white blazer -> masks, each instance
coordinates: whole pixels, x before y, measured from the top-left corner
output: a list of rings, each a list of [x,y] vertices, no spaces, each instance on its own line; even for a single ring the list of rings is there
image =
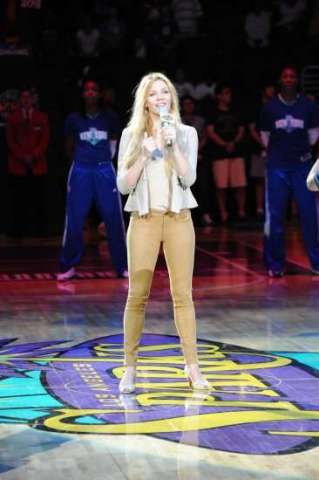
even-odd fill
[[[171,177],[171,200],[170,211],[178,213],[183,209],[193,208],[198,205],[189,187],[196,181],[196,173],[198,149],[198,136],[195,128],[180,123],[177,127],[176,140],[181,151],[188,162],[188,170],[184,176],[178,176],[176,171],[173,169]],[[123,129],[119,147],[118,162],[117,185],[120,192],[124,195],[130,194],[124,208],[127,211],[135,211],[142,215],[149,213],[150,207],[147,168],[144,167],[138,180],[135,186],[129,187],[127,180],[127,168],[125,165],[125,155],[131,135],[129,128]]]

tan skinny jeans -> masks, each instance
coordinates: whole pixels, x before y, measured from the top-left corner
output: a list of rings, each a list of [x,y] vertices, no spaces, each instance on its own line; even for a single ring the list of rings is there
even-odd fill
[[[186,364],[197,363],[196,338],[196,327],[195,314],[192,296],[192,282],[194,262],[195,236],[190,210],[184,210],[177,214],[170,212],[165,213],[154,211],[141,217],[134,213],[131,214],[130,222],[127,234],[129,281],[129,291],[124,316],[124,338],[125,366],[134,366],[136,362],[138,349],[143,329],[145,316],[145,309],[148,299],[154,271],[162,242],[170,281],[170,287],[173,304],[175,325],[180,339]]]

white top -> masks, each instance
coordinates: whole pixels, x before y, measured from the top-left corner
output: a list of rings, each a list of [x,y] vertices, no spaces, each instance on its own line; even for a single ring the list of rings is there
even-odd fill
[[[176,171],[173,167],[169,176],[169,186],[170,190],[169,201],[169,211],[179,213],[182,209],[193,208],[197,206],[197,203],[191,192],[190,187],[196,180],[196,173],[198,149],[198,136],[195,128],[180,123],[177,127],[177,133],[176,140],[181,151],[188,163],[188,170],[184,176],[178,176]],[[118,162],[117,185],[120,192],[124,195],[130,194],[125,206],[125,211],[136,211],[141,215],[147,214],[151,208],[149,170],[147,165],[151,162],[157,161],[150,158],[146,165],[143,169],[137,183],[132,187],[129,186],[127,180],[127,171],[125,155],[131,136],[129,128],[123,129],[119,147]],[[167,156],[167,150],[163,149],[164,161]],[[161,190],[166,188],[161,185]]]
[[[151,210],[156,210],[165,211],[169,210],[171,201],[170,174],[170,167],[166,159],[164,157],[149,161],[146,167],[147,169],[149,191],[150,207]]]

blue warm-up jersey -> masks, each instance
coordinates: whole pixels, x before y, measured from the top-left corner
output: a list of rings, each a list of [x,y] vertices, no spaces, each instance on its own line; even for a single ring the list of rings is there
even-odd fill
[[[277,95],[265,104],[261,112],[260,125],[260,130],[265,131],[270,133],[269,143],[267,151],[267,162],[269,167],[280,168],[295,168],[311,158],[311,146],[309,140],[308,130],[319,127],[319,113],[317,107],[313,102],[303,95],[299,95],[294,103],[289,105],[284,102]]]
[[[99,112],[94,116],[82,115],[79,113],[70,113],[66,119],[64,132],[66,137],[73,137],[75,145],[73,160],[77,162],[97,163],[111,161],[111,154],[109,141],[114,135],[118,136],[118,125],[113,121],[112,117],[105,112]]]

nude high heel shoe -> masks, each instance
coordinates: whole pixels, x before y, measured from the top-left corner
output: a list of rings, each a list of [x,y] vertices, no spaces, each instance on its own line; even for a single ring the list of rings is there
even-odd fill
[[[185,365],[184,371],[189,383],[190,387],[194,390],[206,390],[210,389],[210,386],[208,381],[204,378],[202,376],[199,370],[198,365],[194,364],[190,364],[192,365]],[[194,366],[197,371],[197,377],[195,380],[192,376],[192,370]]]
[[[136,387],[135,384],[136,370],[134,366],[127,366],[125,370],[124,374],[119,384],[119,390],[121,394],[129,394],[134,392]]]

